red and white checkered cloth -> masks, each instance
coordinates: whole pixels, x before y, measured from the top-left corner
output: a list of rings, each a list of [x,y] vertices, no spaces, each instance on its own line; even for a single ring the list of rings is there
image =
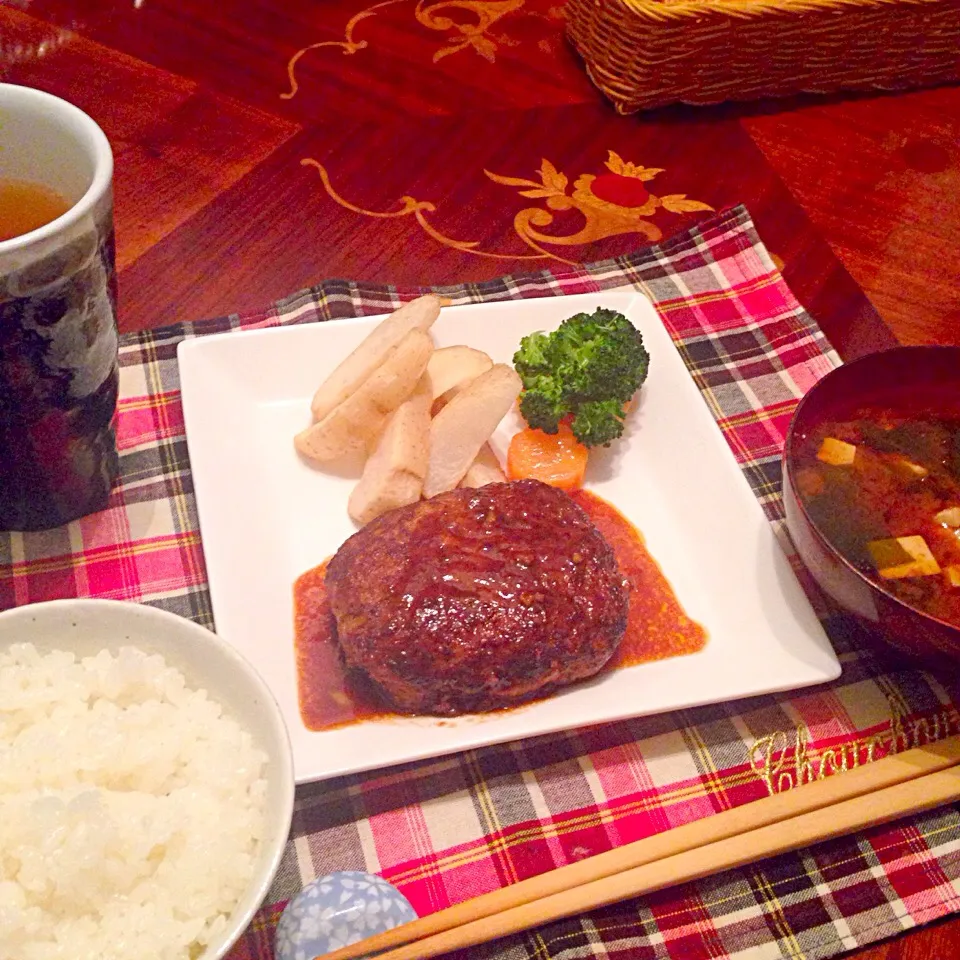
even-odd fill
[[[286,901],[313,877],[338,868],[378,872],[401,889],[421,915],[582,858],[906,747],[960,732],[956,689],[919,670],[888,671],[840,616],[828,616],[825,623],[843,663],[842,679],[823,687],[568,732],[299,788],[292,839],[266,905],[232,954],[233,960],[271,959],[273,927]],[[661,960],[825,958],[948,914],[960,906],[960,815],[951,807],[510,937],[469,952],[475,958],[631,957]],[[181,338],[226,330],[382,313],[420,292],[331,280],[256,313],[128,336],[123,339],[119,433],[123,475],[107,510],[56,531],[0,535],[0,608],[58,597],[90,595],[144,601],[213,626],[179,398],[176,347]],[[590,292],[633,284],[652,297],[739,464],[773,522],[780,520],[780,450],[797,399],[837,361],[829,345],[786,287],[743,208],[730,210],[657,248],[580,268],[530,274],[437,290],[457,303]]]

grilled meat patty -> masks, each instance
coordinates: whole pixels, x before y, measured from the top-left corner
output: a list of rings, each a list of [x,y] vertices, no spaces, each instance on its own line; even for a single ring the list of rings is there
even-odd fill
[[[348,539],[328,564],[325,582],[346,667],[366,675],[389,702],[402,712],[448,715],[503,707],[596,674],[613,655],[626,629],[629,590],[611,548],[581,508],[565,493],[533,479],[456,490],[386,513]]]

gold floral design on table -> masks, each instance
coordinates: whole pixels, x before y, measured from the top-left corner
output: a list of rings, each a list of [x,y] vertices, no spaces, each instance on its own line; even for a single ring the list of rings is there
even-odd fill
[[[636,234],[652,243],[662,239],[663,230],[649,218],[661,210],[676,214],[714,210],[710,205],[678,193],[659,196],[652,194],[646,184],[665,171],[661,168],[641,166],[624,160],[611,149],[606,162],[606,172],[599,175],[584,173],[575,180],[571,190],[569,178],[547,159],[542,160],[537,181],[483,171],[493,183],[519,188],[520,197],[544,201],[542,205],[528,205],[518,211],[513,218],[514,233],[533,253],[510,254],[480,250],[478,241],[458,240],[447,236],[430,223],[426,215],[437,212],[436,204],[406,195],[400,197],[398,210],[372,211],[354,204],[340,195],[333,187],[328,170],[312,157],[301,160],[302,165],[315,168],[329,197],[344,208],[362,216],[390,219],[412,216],[425,233],[444,246],[477,256],[508,260],[552,259],[569,264],[577,263],[545,248],[585,245],[617,235]],[[545,233],[541,228],[553,226],[557,213],[576,211],[581,215],[579,228],[569,233]]]
[[[568,192],[569,178],[544,158],[539,171],[540,182],[495,174],[485,170],[485,174],[496,183],[520,188],[519,195],[527,198],[544,200],[546,208],[536,206],[523,208],[514,217],[514,231],[531,248],[545,254],[542,244],[569,246],[583,245],[617,235],[637,233],[654,243],[663,237],[662,229],[647,218],[660,209],[676,213],[714,210],[709,204],[687,198],[686,194],[653,195],[644,184],[664,172],[663,168],[645,167],[624,160],[611,149],[606,164],[607,172],[601,175],[581,174],[574,183],[572,192]],[[585,222],[579,231],[566,235],[545,234],[538,228],[550,226],[555,220],[554,212],[578,210]]]
[[[494,63],[499,46],[517,46],[521,41],[505,33],[494,34],[491,29],[507,16],[517,15],[530,19],[539,19],[556,26],[559,34],[563,18],[562,5],[551,6],[545,10],[535,7],[536,0],[417,0],[413,10],[414,19],[426,29],[445,34],[444,44],[433,53],[432,60],[435,64],[449,55],[470,49],[490,63]],[[383,9],[403,3],[410,4],[412,0],[382,0],[356,13],[345,25],[343,40],[327,40],[314,43],[300,49],[288,60],[287,71],[290,89],[280,94],[282,99],[292,99],[300,91],[296,71],[301,59],[309,52],[325,48],[337,48],[345,55],[352,55],[371,46],[368,40],[356,39],[355,32],[358,24],[379,14]]]
[[[456,240],[445,235],[432,226],[426,218],[424,214],[436,212],[436,205],[428,201],[419,201],[408,195],[400,197],[400,210],[382,212],[368,210],[353,204],[338,194],[332,185],[328,172],[324,166],[312,158],[301,159],[301,165],[314,167],[318,172],[328,196],[342,207],[360,215],[380,219],[393,219],[412,215],[425,233],[441,244],[453,249],[483,257],[508,260],[521,259],[543,259],[546,254],[526,255],[516,255],[492,253],[479,250],[479,241],[466,241]]]
[[[441,0],[430,4],[418,3],[415,12],[417,21],[429,29],[448,32],[448,44],[435,52],[432,57],[434,64],[444,57],[468,48],[472,49],[489,62],[495,62],[498,44],[488,33],[491,26],[503,17],[524,7],[525,0]],[[477,19],[476,23],[455,21],[450,14],[455,11],[463,11],[474,15]]]
[[[288,61],[287,70],[290,87],[288,91],[280,94],[281,99],[292,99],[299,92],[299,84],[296,78],[296,68],[300,60],[309,52],[325,48],[339,48],[344,55],[352,55],[368,47],[368,41],[355,39],[354,32],[358,24],[365,19],[376,16],[379,10],[409,0],[382,0],[382,1],[362,10],[351,18],[344,27],[344,40],[332,40],[316,42],[298,50]]]

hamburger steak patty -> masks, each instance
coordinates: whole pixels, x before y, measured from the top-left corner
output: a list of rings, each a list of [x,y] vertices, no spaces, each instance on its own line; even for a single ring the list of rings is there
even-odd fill
[[[586,514],[566,493],[532,479],[453,491],[388,512],[348,539],[328,564],[325,581],[346,667],[366,675],[389,702],[402,712],[449,715],[503,707],[596,674],[614,654],[626,628],[629,593],[612,550]]]

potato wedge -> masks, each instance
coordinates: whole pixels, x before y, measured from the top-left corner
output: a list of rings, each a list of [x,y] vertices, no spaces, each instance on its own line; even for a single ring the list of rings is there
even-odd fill
[[[496,364],[461,391],[436,415],[431,424],[429,465],[423,488],[423,496],[427,498],[454,488],[459,484],[482,447],[488,440],[521,391],[521,380],[513,368],[505,364]]]
[[[466,380],[454,386],[438,397],[433,400],[432,407],[432,417],[436,417],[439,412],[460,392],[468,386],[472,381]]]
[[[428,376],[423,374],[414,391],[391,415],[365,466],[360,480],[348,499],[348,513],[353,520],[363,526],[384,512],[419,500],[429,460],[430,407],[433,398]]]
[[[460,482],[459,487],[479,487],[491,483],[504,482],[506,478],[499,461],[488,443],[484,443],[473,462]]]
[[[383,362],[354,392],[319,421],[295,436],[295,447],[305,457],[318,462],[328,462],[366,445],[382,431],[387,418],[415,389],[424,372],[434,346],[429,334],[414,328],[387,355]]]
[[[427,332],[440,314],[441,299],[433,295],[427,295],[406,303],[383,320],[334,370],[316,391],[311,403],[311,410],[315,421],[320,421],[359,388],[384,361],[389,353],[413,330]]]
[[[435,350],[428,364],[427,371],[430,377],[434,400],[445,394],[453,388],[471,381],[492,367],[493,363],[490,357],[482,351],[466,346],[461,345],[442,348]]]
[[[440,395],[435,397],[432,407],[432,416],[436,417],[439,412],[456,396],[472,383],[476,377],[468,377],[456,383]],[[481,373],[486,371],[480,371]]]

